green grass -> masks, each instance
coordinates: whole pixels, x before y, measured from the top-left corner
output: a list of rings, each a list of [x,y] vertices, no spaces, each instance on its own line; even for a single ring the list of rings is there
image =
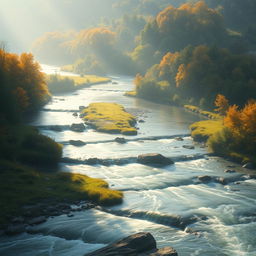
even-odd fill
[[[11,161],[18,161],[23,163],[36,165],[45,166],[57,165],[62,155],[62,145],[57,143],[48,137],[40,134],[36,128],[30,126],[22,125],[10,126],[12,125],[1,126],[0,135],[0,159],[5,159]]]
[[[105,181],[78,174],[64,173],[44,173],[27,166],[20,164],[15,164],[8,161],[1,160],[0,163],[0,213],[0,225],[8,222],[12,216],[22,215],[22,206],[29,204],[37,203],[46,199],[57,203],[64,201],[85,200],[87,199],[102,205],[114,205],[122,202],[123,192],[108,189],[108,185]]]
[[[81,88],[85,86],[97,84],[110,82],[112,80],[111,79],[104,77],[97,76],[93,75],[75,76],[52,75],[47,75],[47,79],[46,79],[50,93],[57,93],[74,91]]]
[[[219,114],[212,112],[203,110],[196,106],[190,105],[184,105],[184,108],[188,110],[202,115],[206,117],[206,118],[213,119],[218,119],[222,118]]]
[[[81,111],[81,113],[85,122],[90,124],[97,130],[101,132],[114,133],[121,133],[127,135],[136,135],[138,130],[134,127],[136,123],[136,118],[129,113],[125,111],[124,107],[118,104],[114,103],[91,103],[88,107]]]
[[[111,79],[104,77],[97,76],[93,75],[85,75],[83,76],[59,76],[60,79],[64,79],[67,78],[74,81],[75,86],[79,86],[87,84],[92,84],[103,83],[110,82],[111,80]]]
[[[215,120],[209,120],[201,121],[194,123],[190,126],[191,131],[191,135],[194,140],[200,142],[205,142],[213,135],[218,132],[219,132],[224,128],[223,121],[222,119],[219,119]]]

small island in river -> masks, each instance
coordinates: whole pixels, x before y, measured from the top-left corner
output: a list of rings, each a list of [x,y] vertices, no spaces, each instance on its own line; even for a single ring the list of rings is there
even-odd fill
[[[114,103],[92,103],[87,107],[81,110],[81,116],[86,123],[95,128],[98,132],[116,133],[120,133],[124,135],[137,135],[137,130],[135,127],[136,122],[136,118],[131,114],[125,111],[124,107],[118,104]]]

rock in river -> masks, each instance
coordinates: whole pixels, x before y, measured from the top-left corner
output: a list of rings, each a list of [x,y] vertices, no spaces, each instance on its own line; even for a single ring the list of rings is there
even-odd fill
[[[203,182],[204,183],[208,183],[212,181],[212,177],[207,175],[202,175],[204,176],[199,176],[197,177],[199,181]]]
[[[85,129],[85,125],[83,123],[79,123],[77,124],[73,123],[70,128],[72,131],[79,132],[83,132]]]
[[[145,232],[141,232],[127,237],[114,243],[109,245],[94,252],[84,255],[87,256],[134,256],[138,255],[149,256],[178,256],[177,252],[172,248],[171,247],[167,247],[162,249],[157,249],[156,246],[156,242],[154,238],[150,233]]]
[[[195,146],[191,145],[183,145],[183,148],[192,150],[195,149]]]
[[[115,141],[120,144],[125,144],[126,143],[126,139],[122,137],[119,137],[115,138]]]
[[[164,166],[166,165],[170,165],[175,163],[170,159],[160,154],[156,153],[150,153],[148,154],[143,154],[138,156],[137,161],[139,163],[147,165],[155,165],[155,164]]]
[[[86,143],[80,140],[70,140],[69,142],[71,145],[79,147],[82,146],[86,145]]]

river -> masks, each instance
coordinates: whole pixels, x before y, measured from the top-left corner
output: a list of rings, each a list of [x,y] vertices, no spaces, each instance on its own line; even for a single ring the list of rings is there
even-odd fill
[[[111,83],[98,85],[71,93],[55,96],[33,120],[31,124],[39,127],[42,133],[64,144],[64,157],[81,160],[93,157],[104,159],[131,159],[139,154],[156,152],[175,159],[175,165],[171,165],[164,168],[156,168],[142,165],[132,161],[122,165],[99,165],[93,166],[82,164],[60,163],[60,171],[79,173],[106,180],[112,188],[124,191],[124,200],[123,204],[105,209],[93,209],[82,212],[75,212],[72,218],[65,215],[51,218],[46,222],[33,228],[35,235],[24,234],[13,237],[0,237],[0,255],[9,256],[17,255],[22,256],[79,256],[108,244],[120,238],[142,231],[151,232],[157,241],[158,247],[171,246],[177,250],[180,256],[194,256],[198,255],[209,256],[256,256],[256,181],[248,176],[248,171],[235,164],[231,163],[220,158],[207,156],[206,149],[199,145],[195,144],[195,149],[185,149],[183,145],[194,145],[189,133],[188,125],[200,119],[197,115],[180,108],[158,104],[139,99],[123,96],[125,91],[132,89],[132,77],[112,77],[116,84]],[[92,102],[116,102],[123,105],[129,111],[145,122],[138,122],[138,136],[127,136],[127,144],[118,144],[114,140],[118,135],[105,134],[89,129],[82,133],[78,133],[68,130],[67,125],[82,122],[79,118],[72,115],[81,106],[86,106]],[[197,176],[201,175],[207,175],[217,177],[225,177],[229,182],[225,185],[214,182],[206,184],[199,182]],[[76,147],[69,144],[69,140],[81,140],[87,143],[84,147]],[[44,70],[50,73],[61,72],[56,68],[44,66]],[[62,131],[54,131],[49,128],[54,125],[61,126]],[[225,173],[225,169],[235,169],[236,173]],[[174,137],[182,137],[184,140],[178,140]]]

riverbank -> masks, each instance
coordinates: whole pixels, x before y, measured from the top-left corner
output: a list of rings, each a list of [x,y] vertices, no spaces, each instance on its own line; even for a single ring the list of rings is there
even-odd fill
[[[75,76],[69,75],[62,75],[56,74],[58,75],[49,74],[45,76],[48,79],[46,79],[50,93],[55,94],[70,92],[72,92],[80,89],[89,87],[94,85],[107,83],[111,82],[111,79],[106,77],[102,77],[93,75]]]
[[[14,217],[26,215],[26,210],[23,206],[37,204],[45,201],[49,202],[49,206],[65,202],[74,202],[78,200],[87,200],[100,205],[112,205],[121,203],[123,195],[122,192],[109,189],[107,182],[100,179],[91,178],[85,175],[68,173],[52,173],[40,171],[27,165],[5,161],[1,161],[0,184],[0,199],[1,205],[0,224],[6,224],[14,218]],[[44,213],[40,211],[35,211],[35,214],[30,217],[38,217]]]
[[[50,202],[59,203],[67,201],[86,200],[102,205],[111,205],[121,203],[123,194],[117,191],[108,189],[108,184],[104,181],[100,179],[94,179],[84,175],[63,173],[57,173],[58,165],[61,159],[63,146],[50,138],[39,133],[36,128],[26,125],[21,124],[13,125],[7,124],[1,126],[0,135],[0,193],[0,225],[9,223],[14,216],[19,216],[23,214],[23,207],[28,204],[36,204],[46,200]]]
[[[190,127],[192,137],[195,141],[207,144],[209,150],[213,152],[216,155],[224,158],[230,161],[241,164],[246,168],[255,169],[256,163],[254,155],[249,153],[245,153],[244,150],[247,146],[248,142],[246,138],[240,138],[240,134],[234,134],[224,123],[224,119],[225,117],[208,111],[204,111],[199,108],[195,106],[191,106],[185,105],[184,107],[188,110],[204,116],[209,119],[193,123]]]

